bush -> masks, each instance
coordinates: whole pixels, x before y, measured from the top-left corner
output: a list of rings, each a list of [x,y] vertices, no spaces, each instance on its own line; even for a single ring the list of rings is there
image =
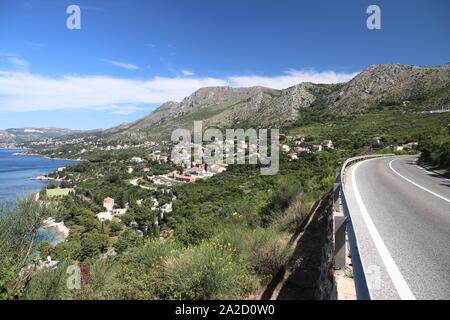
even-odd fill
[[[108,227],[111,233],[114,235],[118,233],[123,230],[123,225],[120,223],[116,221],[109,221],[107,224]]]
[[[93,258],[97,256],[101,253],[106,251],[109,245],[109,237],[103,234],[96,232],[92,232],[84,235],[81,240],[81,260],[84,260],[88,258]]]
[[[249,237],[248,249],[249,251],[251,264],[255,271],[259,274],[266,277],[276,275],[280,268],[286,265],[292,253],[292,247],[288,245],[288,241],[283,236],[272,229],[255,229]]]
[[[201,217],[195,214],[178,225],[175,233],[176,239],[185,245],[194,245],[199,244],[202,240],[206,240],[212,237],[215,232],[217,223],[215,220],[210,217],[206,216]]]
[[[129,248],[138,246],[142,241],[142,236],[138,234],[138,232],[134,230],[126,229],[119,237],[118,241],[113,245],[114,249],[119,253],[122,253],[129,249]]]
[[[277,221],[276,226],[280,231],[284,231],[289,233],[293,233],[301,226],[308,214],[307,208],[302,199],[302,195],[297,195],[292,201],[285,214]]]
[[[299,187],[294,184],[290,181],[284,181],[274,193],[271,199],[269,204],[262,210],[261,215],[261,221],[263,227],[267,227],[279,218],[289,206],[294,198],[298,195],[300,191]]]
[[[111,300],[120,299],[118,292],[120,282],[117,276],[117,269],[118,265],[107,259],[99,259],[88,265],[89,275],[88,280],[83,289],[78,294],[77,298],[89,300]]]
[[[59,300],[68,298],[69,295],[67,287],[67,280],[68,276],[65,271],[67,270],[62,267],[54,269],[45,269],[43,270],[33,277],[27,286],[24,293],[23,298],[27,300]]]
[[[243,293],[248,292],[251,288],[254,281],[246,265],[242,262],[233,259],[233,250],[231,245],[223,245],[215,241],[210,242],[204,242],[200,245],[195,247],[190,247],[184,250],[177,256],[172,256],[166,259],[163,266],[164,273],[162,275],[158,290],[162,299],[193,299],[197,300],[218,299],[236,299],[241,297]]]

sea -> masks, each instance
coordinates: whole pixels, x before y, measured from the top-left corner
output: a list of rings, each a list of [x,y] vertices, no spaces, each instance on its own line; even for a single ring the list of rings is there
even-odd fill
[[[15,155],[18,153],[29,151],[24,149],[0,149],[0,203],[12,203],[32,194],[39,191],[52,181],[47,181],[31,180],[40,175],[45,175],[54,171],[58,168],[77,163],[77,161],[67,160],[55,160],[40,156],[31,156]],[[61,241],[61,237],[55,228],[39,228],[36,235],[35,246],[33,252],[37,252],[37,248],[42,241],[47,241],[52,244],[56,244]]]
[[[27,151],[23,149],[0,149],[0,202],[13,202],[40,190],[52,181],[40,181],[32,179],[40,175],[45,175],[54,171],[58,168],[77,163],[77,161],[67,160],[55,160],[40,156],[24,156],[15,154]]]

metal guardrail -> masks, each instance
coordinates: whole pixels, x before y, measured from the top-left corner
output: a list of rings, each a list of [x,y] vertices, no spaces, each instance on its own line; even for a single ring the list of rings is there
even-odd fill
[[[352,261],[353,274],[357,298],[360,300],[370,300],[371,298],[367,285],[365,270],[360,258],[357,243],[357,239],[353,227],[352,222],[345,195],[345,188],[344,181],[347,168],[358,162],[371,159],[392,156],[395,154],[384,154],[382,155],[372,155],[355,157],[347,159],[342,166],[333,189],[333,208],[334,242],[335,246],[334,251],[334,265],[336,269],[343,269],[346,265],[346,232],[348,236],[349,249]],[[339,199],[341,200],[342,208],[342,213]]]

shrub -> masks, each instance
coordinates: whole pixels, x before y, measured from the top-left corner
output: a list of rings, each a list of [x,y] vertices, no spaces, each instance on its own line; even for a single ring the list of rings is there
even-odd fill
[[[215,233],[217,222],[210,217],[206,216],[201,216],[201,217],[195,214],[190,217],[185,219],[183,222],[178,225],[175,233],[176,239],[185,245],[194,245],[199,244],[202,240],[206,240],[210,238]]]
[[[97,259],[88,266],[89,274],[87,282],[80,292],[78,292],[77,298],[91,300],[113,300],[119,298],[118,287],[120,282],[117,276],[117,269],[118,265],[107,259]]]
[[[285,214],[277,221],[276,225],[279,230],[288,232],[289,233],[293,233],[301,226],[308,214],[307,208],[302,199],[302,195],[297,195],[291,202]]]
[[[292,253],[292,247],[287,244],[288,242],[283,235],[278,233],[272,229],[256,229],[249,236],[248,245],[251,264],[255,271],[259,274],[266,277],[275,275],[280,269],[282,267],[286,265]]]
[[[142,236],[138,234],[138,232],[134,230],[126,229],[120,236],[118,240],[113,246],[115,250],[119,253],[122,253],[129,249],[127,248],[138,246],[141,242],[142,244]]]
[[[67,278],[66,269],[62,267],[54,269],[45,269],[40,272],[31,279],[24,292],[23,298],[27,300],[57,300],[66,299],[69,295],[67,287]]]
[[[235,299],[240,297],[251,288],[252,277],[245,263],[233,259],[233,250],[231,245],[223,245],[215,241],[206,241],[198,246],[185,249],[177,256],[168,257],[164,262],[163,268],[164,272],[162,275],[158,291],[162,299],[194,299],[198,300],[215,299]]]

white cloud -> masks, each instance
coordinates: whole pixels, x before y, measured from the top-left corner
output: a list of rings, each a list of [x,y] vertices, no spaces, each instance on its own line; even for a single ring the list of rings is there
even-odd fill
[[[184,76],[192,76],[196,74],[192,71],[188,70],[187,70],[186,69],[181,71]]]
[[[170,77],[156,77],[149,79],[137,79],[119,78],[108,76],[78,76],[48,77],[24,71],[0,71],[0,111],[15,112],[26,112],[40,110],[81,110],[85,109],[106,111],[118,114],[129,114],[142,109],[146,105],[162,103],[168,101],[179,101],[202,87],[215,86],[230,86],[235,87],[260,85],[280,89],[288,87],[301,82],[309,81],[319,83],[331,83],[347,81],[353,77],[355,73],[338,73],[331,71],[322,72],[295,70],[291,70],[283,74],[274,76],[241,76],[237,75],[221,79],[208,77],[186,77],[182,76]]]
[[[331,83],[339,83],[346,82],[352,79],[358,73],[337,73],[333,71],[321,71],[321,72],[313,70],[290,70],[281,75],[273,76],[259,76],[255,75],[245,76],[233,76],[229,77],[230,86],[237,87],[262,86],[277,89],[283,89],[303,82],[322,83],[330,84]]]
[[[12,54],[4,53],[0,53],[0,57],[2,57],[8,61],[16,67],[22,69],[27,69],[31,65],[28,61],[24,59],[19,57]]]
[[[111,64],[111,65],[125,69],[134,71],[139,69],[139,67],[133,64],[126,63],[118,61],[106,59],[101,59],[103,62]]]

